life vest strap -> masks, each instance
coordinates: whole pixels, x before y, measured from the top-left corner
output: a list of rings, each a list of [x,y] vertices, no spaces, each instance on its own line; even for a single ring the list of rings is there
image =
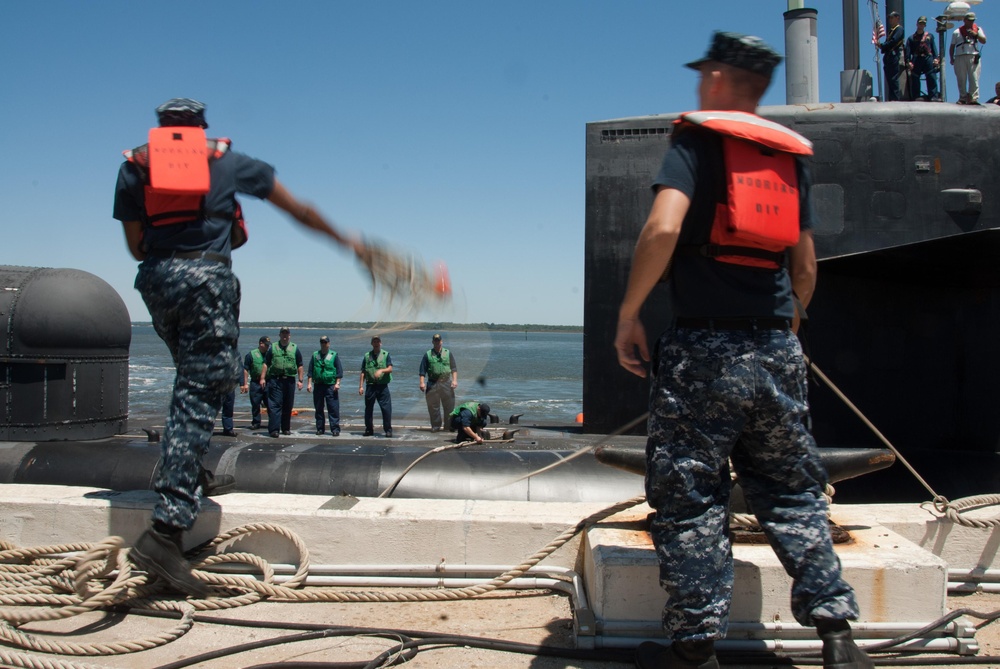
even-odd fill
[[[151,225],[155,225],[159,222],[168,219],[179,219],[175,222],[183,222],[184,219],[189,219],[192,221],[198,221],[202,216],[201,210],[179,210],[177,211],[170,211],[148,216],[148,220]]]
[[[149,143],[121,152],[127,161],[132,163],[143,169],[143,175],[149,163]],[[206,147],[209,153],[209,159],[214,160],[220,158],[231,149],[232,141],[228,138],[212,138],[206,140]]]
[[[787,254],[782,251],[769,251],[764,249],[745,246],[710,244],[702,245],[684,245],[678,246],[676,251],[678,255],[689,256],[697,256],[709,258],[716,258],[726,256],[740,256],[761,259],[777,263],[783,265]]]

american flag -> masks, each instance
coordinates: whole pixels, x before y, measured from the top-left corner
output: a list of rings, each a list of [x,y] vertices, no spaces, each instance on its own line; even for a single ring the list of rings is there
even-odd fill
[[[885,30],[883,25],[880,21],[876,21],[875,26],[873,29],[872,38],[872,43],[877,44],[880,40],[884,39],[886,35]]]

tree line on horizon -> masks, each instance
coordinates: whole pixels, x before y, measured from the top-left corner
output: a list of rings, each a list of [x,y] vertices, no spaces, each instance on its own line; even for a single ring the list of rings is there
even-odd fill
[[[422,322],[418,323],[341,321],[335,322],[294,321],[249,321],[240,323],[240,327],[267,328],[277,328],[293,324],[300,327],[323,329],[351,329],[366,330],[374,328],[425,330],[457,331],[529,332],[557,332],[578,333],[583,331],[582,325],[515,324],[489,323]],[[132,325],[151,325],[151,321],[133,321]]]

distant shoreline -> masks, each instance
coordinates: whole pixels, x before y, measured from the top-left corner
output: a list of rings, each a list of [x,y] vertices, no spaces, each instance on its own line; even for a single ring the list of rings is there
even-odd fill
[[[461,332],[462,331],[515,332],[544,332],[583,333],[583,326],[569,325],[519,324],[476,323],[433,322],[411,323],[387,322],[352,322],[268,321],[240,322],[240,328],[271,328],[276,329],[286,325],[293,325],[300,328],[340,330],[367,330],[377,328],[387,330],[416,330]],[[133,321],[132,325],[151,326],[151,321]]]

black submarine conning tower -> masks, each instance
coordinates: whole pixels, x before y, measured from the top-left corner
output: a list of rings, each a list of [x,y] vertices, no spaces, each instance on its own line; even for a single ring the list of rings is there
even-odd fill
[[[0,266],[0,324],[3,328],[3,346],[0,350],[0,394],[3,400],[0,418],[0,441],[41,441],[103,438],[126,431],[128,407],[128,367],[131,324],[127,308],[118,293],[102,279],[81,270],[8,266]]]
[[[915,453],[926,459],[917,468],[936,477],[989,477],[989,490],[1000,483],[994,464],[970,468],[949,464],[956,452],[981,455],[991,464],[1000,450],[1000,385],[1000,271],[1000,199],[1000,156],[987,148],[1000,143],[1000,106],[966,106],[918,101],[801,104],[761,107],[757,113],[807,136],[814,144],[812,198],[817,218],[813,231],[819,262],[818,286],[810,308],[808,343],[813,361],[913,463]],[[625,290],[635,243],[654,199],[650,185],[669,146],[674,113],[589,122],[586,129],[584,360],[583,385],[584,430],[608,434],[633,420],[648,408],[648,381],[629,374],[618,366],[613,346],[618,307]],[[814,433],[820,446],[869,447],[880,443],[827,387],[811,382],[809,396]],[[656,287],[641,312],[651,345],[673,320],[668,294],[663,285]]]

